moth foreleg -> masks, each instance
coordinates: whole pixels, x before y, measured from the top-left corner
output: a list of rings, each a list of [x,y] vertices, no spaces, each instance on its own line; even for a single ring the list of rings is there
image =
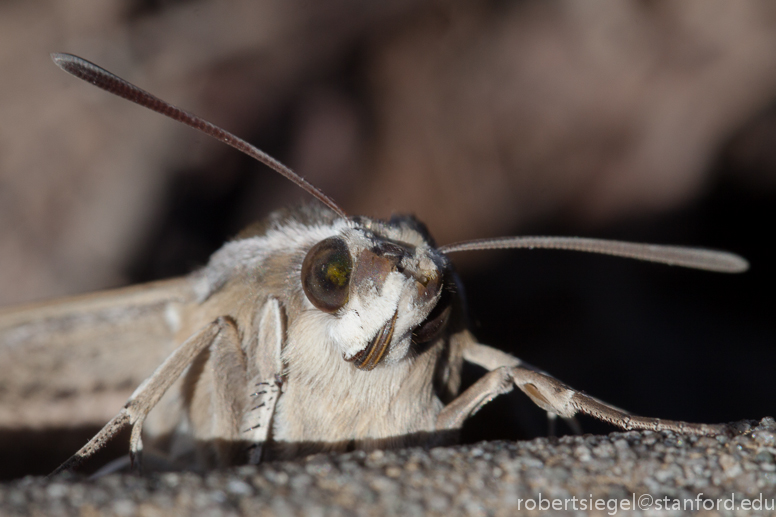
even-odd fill
[[[486,374],[451,402],[443,408],[437,418],[436,427],[438,431],[461,428],[466,420],[494,398],[499,395],[512,391],[514,387],[509,371],[509,367],[501,367]]]
[[[266,443],[272,439],[270,431],[277,403],[281,394],[284,368],[282,354],[285,332],[284,319],[279,301],[273,297],[269,297],[257,314],[257,335],[256,346],[249,352],[249,374],[253,388],[250,396],[252,401],[250,410],[243,415],[244,439],[254,444],[249,453],[248,460],[250,464],[259,464],[266,451]]]
[[[641,429],[659,431],[666,430],[699,435],[714,435],[726,432],[730,429],[727,425],[697,424],[636,416],[573,389],[549,375],[524,363],[518,359],[486,346],[475,343],[471,343],[464,352],[464,359],[492,370],[442,410],[437,420],[437,429],[452,429],[461,427],[464,421],[496,396],[510,391],[516,386],[529,396],[533,402],[546,411],[568,419],[572,418],[579,413],[586,414],[626,430]]]
[[[53,472],[50,476],[73,468],[103,447],[108,440],[128,425],[132,425],[132,434],[130,444],[130,458],[137,461],[142,450],[141,430],[146,417],[164,394],[200,352],[212,344],[223,328],[232,325],[231,321],[223,316],[199,330],[181,345],[138,387],[118,414],[96,435],[83,447]]]
[[[215,449],[219,467],[231,466],[237,458],[243,415],[246,403],[247,368],[245,354],[241,348],[238,330],[235,324],[228,322],[215,339],[210,352],[210,363],[213,370],[214,378],[211,402],[206,409],[212,419],[212,434],[215,438]]]

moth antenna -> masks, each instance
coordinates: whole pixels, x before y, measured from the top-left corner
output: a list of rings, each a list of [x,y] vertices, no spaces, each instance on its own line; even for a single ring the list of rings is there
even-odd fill
[[[291,169],[259,149],[229,132],[207,121],[196,115],[179,108],[161,99],[102,68],[80,57],[64,53],[51,53],[51,59],[63,70],[102,89],[194,128],[250,156],[269,167],[291,181],[316,198],[343,218],[347,218],[346,213],[330,198]]]
[[[579,251],[609,255],[723,273],[738,273],[746,271],[750,265],[745,259],[735,254],[722,251],[699,248],[635,243],[611,240],[574,237],[560,237],[524,236],[474,240],[440,246],[437,250],[445,254],[463,251],[502,249],[553,249]]]

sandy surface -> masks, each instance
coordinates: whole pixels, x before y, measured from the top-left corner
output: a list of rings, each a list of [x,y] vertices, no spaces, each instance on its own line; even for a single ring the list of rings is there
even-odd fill
[[[543,438],[520,442],[495,441],[455,447],[313,456],[296,462],[273,463],[199,475],[192,473],[165,473],[148,476],[112,475],[91,481],[70,476],[49,480],[30,477],[0,486],[0,512],[4,515],[404,515],[512,515],[521,510],[555,508],[553,514],[574,515],[592,507],[592,515],[636,514],[641,515],[676,515],[706,509],[705,515],[772,515],[776,491],[776,421],[772,418],[735,424],[742,434],[731,437],[688,437],[669,432],[632,432],[557,438]]]

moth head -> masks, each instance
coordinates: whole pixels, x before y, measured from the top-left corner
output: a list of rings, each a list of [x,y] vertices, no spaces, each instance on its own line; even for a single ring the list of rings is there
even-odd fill
[[[382,363],[390,364],[405,358],[413,345],[419,346],[437,339],[445,329],[451,310],[451,285],[449,260],[437,251],[422,225],[410,217],[397,217],[387,223],[359,217],[337,234],[317,242],[307,252],[301,266],[301,286],[312,311],[317,311],[316,318],[324,324],[329,339],[339,350],[345,360],[350,361],[359,369],[370,370]]]

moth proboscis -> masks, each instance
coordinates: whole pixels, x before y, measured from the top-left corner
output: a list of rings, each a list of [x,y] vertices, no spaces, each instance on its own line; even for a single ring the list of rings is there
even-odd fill
[[[465,309],[449,254],[461,251],[516,248],[548,248],[593,252],[726,273],[746,271],[748,263],[736,254],[713,250],[564,237],[507,237],[436,246],[423,224],[410,216],[394,216],[388,221],[349,216],[336,203],[287,167],[231,133],[163,101],[86,60],[67,54],[52,54],[53,61],[64,70],[99,87],[193,127],[261,161],[315,197],[319,203],[273,213],[261,226],[242,233],[213,254],[206,266],[186,277],[0,312],[0,357],[12,362],[15,353],[28,353],[33,357],[5,377],[6,408],[22,407],[25,403],[9,394],[37,391],[55,400],[55,394],[91,392],[105,404],[129,382],[140,384],[126,403],[102,430],[54,472],[71,469],[101,447],[121,429],[131,427],[130,459],[137,466],[145,444],[171,466],[203,469],[275,458],[289,458],[313,452],[399,447],[414,444],[433,445],[453,440],[465,421],[496,396],[518,388],[550,415],[571,419],[581,412],[625,429],[673,430],[686,433],[710,435],[732,431],[727,425],[697,424],[635,416],[573,389],[522,360],[478,342],[466,326]],[[481,366],[487,372],[469,388],[461,390],[461,372],[464,361]],[[89,358],[90,363],[71,368],[72,355]],[[51,402],[51,414],[68,411]]]

